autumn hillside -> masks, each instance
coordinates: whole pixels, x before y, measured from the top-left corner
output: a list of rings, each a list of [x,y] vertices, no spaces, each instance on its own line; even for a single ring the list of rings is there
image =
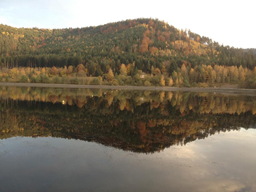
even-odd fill
[[[94,72],[100,75],[101,72],[105,73],[106,66],[111,66],[114,72],[119,69],[121,64],[135,63],[137,69],[146,72],[150,72],[152,66],[161,69],[165,65],[166,70],[170,73],[182,65],[184,61],[193,67],[201,64],[210,65],[214,64],[231,66],[231,65],[247,67],[253,69],[255,65],[256,57],[253,52],[255,50],[248,50],[236,49],[222,46],[208,38],[189,31],[179,30],[162,21],[150,19],[138,19],[136,20],[128,20],[115,23],[110,23],[102,26],[82,28],[56,29],[51,30],[47,29],[29,28],[15,28],[5,25],[0,25],[0,66],[9,68],[15,66],[58,67],[71,65],[76,66],[81,63],[96,69]]]

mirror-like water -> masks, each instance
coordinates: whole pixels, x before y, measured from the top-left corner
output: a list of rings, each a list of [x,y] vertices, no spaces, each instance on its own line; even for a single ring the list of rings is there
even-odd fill
[[[1,87],[0,92],[0,191],[256,191],[256,150],[256,97],[243,95],[230,95],[207,93],[162,92],[85,89],[57,89]]]

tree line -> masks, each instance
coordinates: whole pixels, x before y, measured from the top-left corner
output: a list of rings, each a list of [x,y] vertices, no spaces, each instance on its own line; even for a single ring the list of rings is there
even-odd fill
[[[180,69],[179,67],[174,71],[171,74],[167,72],[168,63],[163,65],[161,69],[152,67],[149,73],[144,73],[143,71],[136,68],[136,64],[121,64],[119,70],[115,72],[112,69],[110,65],[104,65],[106,73],[94,66],[86,66],[79,64],[75,69],[72,65],[58,68],[54,66],[50,68],[15,67],[11,69],[4,68],[0,72],[0,82],[14,82],[47,83],[61,83],[65,84],[69,83],[73,84],[96,85],[125,85],[148,86],[164,86],[187,87],[217,87],[226,84],[237,84],[241,87],[250,88],[256,88],[256,67],[252,70],[243,67],[214,65],[215,66],[207,65],[200,65],[193,67],[184,62]],[[96,71],[102,71],[96,74]]]

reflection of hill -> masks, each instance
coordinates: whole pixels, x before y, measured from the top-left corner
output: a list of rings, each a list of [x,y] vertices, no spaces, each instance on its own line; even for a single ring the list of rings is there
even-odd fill
[[[64,100],[64,105],[60,103],[63,93],[50,97],[46,95],[46,101],[55,97],[54,101],[47,102],[28,100],[1,99],[0,132],[1,139],[17,136],[47,136],[67,138],[71,138],[101,143],[105,145],[138,152],[154,152],[176,144],[183,144],[198,139],[202,139],[218,132],[239,129],[239,127],[248,127],[256,123],[255,112],[254,97],[221,96],[222,95],[204,94],[206,95],[157,92],[130,92],[107,92],[103,92],[102,96],[85,96],[81,94],[77,96],[73,95],[65,96],[70,98],[70,100]]]

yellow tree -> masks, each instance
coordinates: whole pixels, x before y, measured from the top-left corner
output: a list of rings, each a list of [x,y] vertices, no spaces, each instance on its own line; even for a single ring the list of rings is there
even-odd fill
[[[205,72],[206,78],[205,76],[206,80],[205,81],[210,83],[214,83],[214,82],[216,78],[216,73],[212,71],[214,71],[211,65],[207,65],[209,66],[205,66],[205,68],[206,74]]]
[[[216,82],[219,83],[221,82],[222,76],[222,72],[221,72],[223,68],[223,66],[219,66],[215,65],[214,68],[214,69],[216,73]]]
[[[68,66],[67,70],[66,74],[67,72],[67,75],[70,75],[73,71],[73,66],[69,65],[71,66]]]
[[[153,64],[151,67],[151,75],[155,74],[154,73],[154,69],[155,71]]]
[[[78,73],[85,70],[85,68],[83,64],[79,64],[76,68],[76,69]]]
[[[110,68],[107,74],[107,77],[106,77],[108,81],[112,81],[114,79],[114,75],[112,69]]]
[[[239,70],[238,68],[239,72],[239,79],[240,81],[244,81],[245,79],[245,72],[244,68],[240,65]]]
[[[56,74],[60,71],[54,66],[53,66],[50,71],[50,74],[54,75],[58,75]]]
[[[65,65],[65,67],[60,69],[60,76],[64,76],[67,72],[67,67]]]
[[[187,66],[186,68],[185,64],[182,64],[181,70],[181,74],[184,76],[187,76],[188,72],[187,71]]]
[[[230,78],[232,82],[237,82],[238,80],[239,72],[237,67],[235,66],[231,66],[230,69]]]
[[[120,74],[123,75],[127,75],[127,69],[125,65],[126,64],[121,64],[120,70]]]
[[[154,71],[154,75],[160,75],[161,73],[160,69],[158,68],[157,67]]]
[[[165,86],[165,80],[163,75],[161,75],[160,84],[161,86]]]
[[[168,84],[169,86],[173,86],[173,82],[174,84],[172,77],[169,78],[169,83]]]
[[[226,83],[227,81],[227,80],[228,76],[227,78],[228,71],[226,67],[223,67],[222,74],[222,83]]]
[[[178,83],[179,85],[183,85],[183,84],[184,80],[183,82],[184,79],[181,73],[179,71],[178,73]]]
[[[132,64],[128,64],[126,70],[127,68],[127,75],[130,75]]]
[[[215,83],[216,78],[216,74],[215,70],[212,70],[211,73],[211,83]]]
[[[164,63],[161,69],[162,74],[166,74],[167,69],[166,71],[166,65]]]
[[[172,78],[176,86],[179,84],[178,77],[178,75],[176,71],[173,71],[172,76]]]

